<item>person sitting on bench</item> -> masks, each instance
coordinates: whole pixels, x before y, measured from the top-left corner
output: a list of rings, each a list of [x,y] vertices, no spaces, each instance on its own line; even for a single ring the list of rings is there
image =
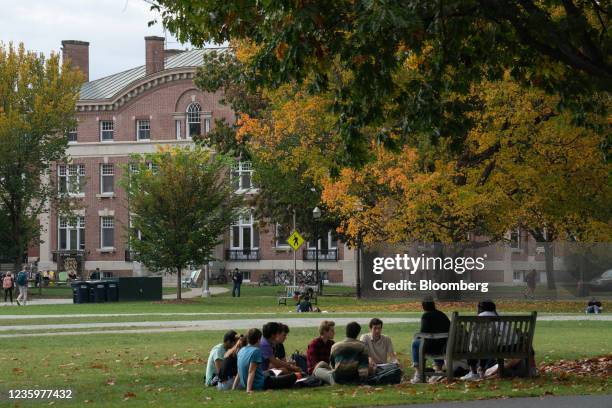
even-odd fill
[[[424,312],[421,318],[421,322],[420,333],[448,333],[450,326],[450,321],[444,313],[436,309],[435,303],[432,296],[426,296],[421,304]],[[419,383],[424,373],[420,373],[418,368],[419,362],[419,350],[422,340],[416,337],[412,343],[412,355],[413,365],[415,369],[415,374],[411,381],[413,383]],[[425,342],[425,353],[430,354],[442,354],[446,345],[447,339],[431,339]],[[434,360],[434,370],[441,373],[444,362],[441,358]]]

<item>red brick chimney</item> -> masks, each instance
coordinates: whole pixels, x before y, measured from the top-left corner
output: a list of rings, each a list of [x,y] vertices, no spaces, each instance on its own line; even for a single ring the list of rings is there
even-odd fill
[[[146,75],[149,75],[164,69],[164,43],[165,39],[163,37],[151,36],[145,37],[146,53]]]
[[[69,61],[71,67],[80,69],[79,70],[83,73],[85,81],[89,82],[89,42],[73,40],[64,40],[62,43],[62,53],[64,61]]]

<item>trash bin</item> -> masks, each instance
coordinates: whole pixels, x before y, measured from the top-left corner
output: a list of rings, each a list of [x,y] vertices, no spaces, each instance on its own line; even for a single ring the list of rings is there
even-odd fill
[[[89,287],[87,282],[81,281],[72,281],[71,285],[73,293],[73,303],[89,303]]]
[[[92,303],[101,303],[106,301],[106,284],[102,281],[87,281],[90,293],[90,297],[89,301]]]
[[[110,280],[105,280],[104,282],[106,286],[106,301],[109,302],[117,302],[119,299],[119,294],[118,289],[119,281],[115,279],[108,279]]]

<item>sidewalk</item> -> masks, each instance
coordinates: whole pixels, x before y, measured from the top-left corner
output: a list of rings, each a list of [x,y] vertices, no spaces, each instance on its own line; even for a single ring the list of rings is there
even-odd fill
[[[515,398],[469,401],[443,402],[428,404],[415,404],[387,407],[390,408],[487,408],[491,407],[500,408],[574,408],[578,407],[583,408],[601,408],[610,407],[610,402],[612,399],[612,395],[587,395],[583,396],[560,396]]]
[[[20,331],[25,330],[30,331],[41,330],[37,333],[22,333],[0,334],[0,338],[63,335],[104,334],[119,333],[131,334],[142,333],[157,333],[175,331],[207,331],[237,329],[247,329],[251,327],[260,327],[271,319],[256,318],[252,319],[197,320],[149,321],[113,322],[81,323],[42,324],[26,325],[6,325],[0,326],[0,333],[8,331]],[[317,327],[325,314],[312,313],[312,317],[304,317],[284,318],[283,321],[291,327]],[[344,325],[352,321],[356,321],[366,326],[371,317],[361,316],[352,317],[337,317],[333,320],[339,325]],[[419,323],[421,318],[405,317],[385,317],[385,322],[391,324],[396,323]],[[541,320],[547,321],[570,320],[585,320],[584,316],[544,316]],[[612,321],[612,315],[605,315],[597,319],[603,321]],[[48,330],[73,330],[61,332],[45,332]],[[559,319],[559,317],[564,317],[572,319]]]
[[[59,299],[39,299],[28,301],[26,305],[49,305],[70,304],[74,303],[72,299],[64,298]],[[182,299],[188,299],[193,298],[201,296],[202,292],[202,288],[194,288],[192,289],[184,289],[182,293]],[[223,287],[218,287],[214,286],[210,288],[211,295],[214,295],[227,292],[230,290]],[[167,294],[162,296],[164,300],[169,300],[176,299],[176,294]],[[18,306],[16,302],[12,304],[9,302],[0,302],[0,306]]]

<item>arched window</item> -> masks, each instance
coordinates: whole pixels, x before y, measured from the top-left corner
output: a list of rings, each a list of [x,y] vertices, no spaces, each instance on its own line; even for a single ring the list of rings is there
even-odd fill
[[[201,135],[201,119],[200,115],[201,111],[201,107],[198,103],[194,102],[187,107],[186,123],[187,137],[191,138],[195,135]]]

